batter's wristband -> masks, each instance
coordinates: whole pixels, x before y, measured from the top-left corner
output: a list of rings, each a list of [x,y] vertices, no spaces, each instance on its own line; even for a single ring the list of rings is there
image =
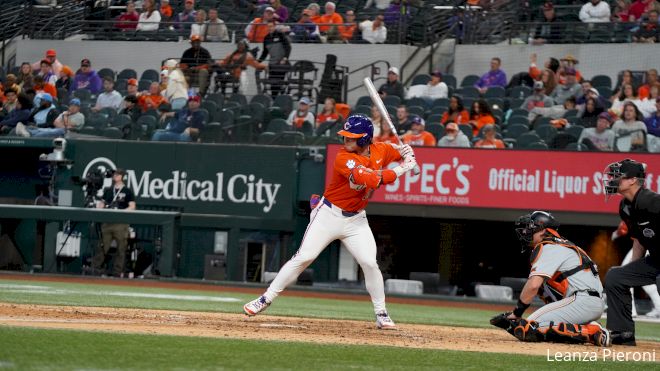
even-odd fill
[[[522,317],[523,313],[525,312],[528,307],[529,309],[530,304],[526,304],[524,303],[519,299],[516,307],[513,311],[513,314],[517,317]]]

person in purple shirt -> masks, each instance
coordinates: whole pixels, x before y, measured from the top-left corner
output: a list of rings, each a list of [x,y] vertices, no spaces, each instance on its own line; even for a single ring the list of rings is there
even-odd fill
[[[173,20],[175,28],[179,30],[183,30],[189,33],[191,28],[191,24],[195,22],[196,12],[194,8],[194,0],[186,0],[184,4],[184,8],[182,12],[177,13]]]
[[[490,87],[499,86],[505,88],[507,84],[507,80],[506,73],[500,69],[501,59],[497,57],[493,57],[490,63],[491,69],[483,75],[481,77],[474,86],[478,89],[481,94],[484,94]]]
[[[274,8],[276,10],[275,11],[274,15],[276,20],[281,23],[286,23],[288,19],[289,15],[289,12],[287,7],[283,5],[282,4],[280,0],[270,0],[270,6]]]
[[[655,114],[644,120],[645,126],[646,124],[648,134],[652,135],[656,137],[660,137],[660,96],[656,100],[656,108],[657,110]]]
[[[72,84],[71,85],[71,90],[74,91],[80,89],[89,89],[92,94],[99,94],[102,90],[102,80],[95,70],[91,70],[91,63],[89,59],[83,59],[81,62],[81,67],[76,73]]]

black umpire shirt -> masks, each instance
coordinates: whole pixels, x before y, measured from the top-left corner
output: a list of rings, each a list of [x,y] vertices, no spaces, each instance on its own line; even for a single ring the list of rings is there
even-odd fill
[[[646,188],[641,188],[630,203],[625,197],[620,203],[619,212],[620,216],[627,226],[631,237],[637,239],[643,247],[649,251],[650,255],[656,259],[660,259],[660,195]]]
[[[202,47],[196,49],[191,47],[184,52],[181,58],[180,63],[189,65],[187,67],[197,67],[201,65],[206,65],[212,63],[212,59],[210,54],[208,50]]]
[[[124,186],[120,188],[110,187],[104,189],[103,198],[104,203],[106,208],[115,209],[124,209],[128,208],[130,202],[134,202],[134,194],[129,188],[124,185]]]

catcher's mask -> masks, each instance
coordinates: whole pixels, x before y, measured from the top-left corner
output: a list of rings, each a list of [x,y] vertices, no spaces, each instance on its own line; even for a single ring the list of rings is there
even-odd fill
[[[550,213],[543,211],[533,211],[535,212],[521,216],[517,221],[515,230],[518,238],[523,248],[522,251],[524,252],[525,248],[532,246],[534,234],[546,228],[559,229],[559,224]]]
[[[603,185],[606,201],[608,200],[610,196],[618,193],[618,190],[621,179],[637,178],[641,180],[642,186],[646,175],[645,172],[645,165],[639,162],[629,159],[624,159],[624,160],[607,165],[603,173]]]

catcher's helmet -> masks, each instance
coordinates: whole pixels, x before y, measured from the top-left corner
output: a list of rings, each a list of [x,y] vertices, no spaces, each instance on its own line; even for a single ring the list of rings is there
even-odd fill
[[[556,220],[550,213],[543,211],[536,211],[519,217],[516,223],[516,232],[519,240],[523,246],[528,246],[532,243],[534,234],[546,228],[557,229],[559,228],[559,224]]]
[[[621,179],[626,178],[633,178],[644,179],[646,175],[645,170],[645,166],[644,164],[631,159],[625,159],[621,161],[612,163],[607,166],[603,173],[603,187],[606,197],[617,193],[619,185]]]
[[[338,132],[338,134],[345,137],[358,139],[357,142],[357,146],[364,147],[371,144],[373,136],[373,123],[367,116],[357,114],[349,116],[344,124],[343,129]]]

